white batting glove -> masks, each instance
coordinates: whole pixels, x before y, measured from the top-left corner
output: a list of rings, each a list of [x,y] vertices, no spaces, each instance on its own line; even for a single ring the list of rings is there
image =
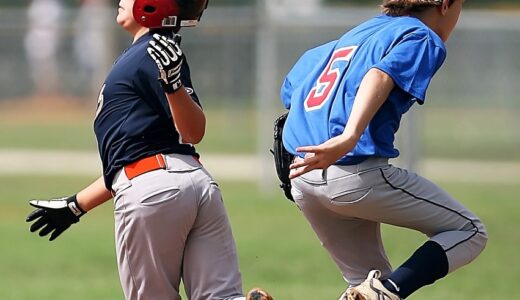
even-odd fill
[[[178,44],[174,39],[164,36],[158,34],[154,34],[152,39],[149,43],[147,50],[152,59],[155,61],[158,67],[160,76],[159,80],[166,93],[173,93],[182,87],[180,72],[183,61],[183,54]]]

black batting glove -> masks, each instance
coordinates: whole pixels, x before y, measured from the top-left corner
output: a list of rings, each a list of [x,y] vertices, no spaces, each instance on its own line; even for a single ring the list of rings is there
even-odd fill
[[[33,232],[40,230],[39,235],[43,237],[50,233],[51,233],[49,241],[52,241],[56,238],[73,224],[79,222],[80,217],[86,213],[79,205],[75,194],[73,196],[56,199],[46,200],[31,200],[29,204],[37,209],[30,213],[26,219],[26,222],[36,221],[30,226],[30,231]]]
[[[157,34],[154,34],[152,40],[150,40],[147,50],[152,59],[156,62],[159,70],[159,80],[166,93],[173,93],[182,87],[180,72],[183,61],[183,53],[179,46],[178,42],[171,38]]]

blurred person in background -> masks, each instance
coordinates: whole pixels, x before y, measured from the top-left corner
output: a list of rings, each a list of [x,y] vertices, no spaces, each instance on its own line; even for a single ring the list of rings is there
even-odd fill
[[[112,51],[115,45],[112,41],[111,23],[109,23],[112,17],[111,10],[107,4],[107,0],[79,0],[78,14],[76,20],[75,29],[74,50],[78,62],[80,66],[79,75],[81,84],[81,88],[89,98],[97,93],[110,66],[112,57]]]
[[[31,76],[34,86],[34,91],[37,96],[46,96],[56,94],[60,88],[59,83],[59,73],[57,59],[57,52],[60,40],[61,32],[61,27],[60,20],[62,19],[63,9],[61,3],[57,0],[32,0],[27,11],[28,23],[28,29],[25,38],[25,47]]]
[[[287,12],[306,15],[309,15],[316,11],[322,4],[323,0],[271,0],[267,2],[267,6],[269,10],[270,10],[272,14],[283,13],[287,13]]]
[[[283,141],[287,151],[295,155],[291,168],[292,197],[339,268],[350,286],[339,298],[343,300],[397,300],[406,298],[423,286],[431,284],[472,261],[483,251],[487,241],[487,232],[481,220],[437,185],[410,171],[389,164],[389,159],[400,155],[394,145],[395,136],[403,114],[415,103],[424,104],[430,81],[446,59],[446,42],[457,23],[465,0],[384,0],[382,4],[384,13],[359,25],[336,40],[307,51],[287,75],[281,91],[282,102],[289,111],[283,132]],[[429,239],[414,252],[401,266],[393,270],[386,255],[381,235],[381,223],[413,229],[425,234]]]

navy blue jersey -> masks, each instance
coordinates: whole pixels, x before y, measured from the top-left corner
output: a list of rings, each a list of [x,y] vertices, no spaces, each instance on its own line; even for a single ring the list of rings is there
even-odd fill
[[[106,187],[110,190],[113,179],[117,171],[126,165],[148,156],[161,153],[165,154],[174,153],[194,155],[198,156],[192,144],[183,144],[173,122],[166,95],[158,80],[159,74],[158,67],[147,52],[148,43],[152,37],[152,32],[141,37],[125,50],[115,62],[102,87],[100,93],[94,126],[99,151],[103,166],[103,172]],[[195,102],[200,106],[198,98],[193,89],[190,77],[190,71],[185,57],[181,72],[181,80],[184,86]]]
[[[370,20],[349,31],[339,39],[310,50],[303,55],[288,74],[281,90],[281,96],[284,106],[290,110],[284,129],[283,136],[284,145],[290,153],[301,155],[294,150],[300,146],[318,145],[343,133],[362,79],[371,68],[377,68],[388,74],[393,80],[396,86],[369,124],[353,150],[338,161],[337,164],[355,164],[370,156],[394,158],[400,154],[394,146],[395,133],[398,129],[402,115],[416,102],[424,103],[429,82],[445,60],[446,50],[444,43],[439,36],[419,20],[413,17],[393,17],[382,15]]]

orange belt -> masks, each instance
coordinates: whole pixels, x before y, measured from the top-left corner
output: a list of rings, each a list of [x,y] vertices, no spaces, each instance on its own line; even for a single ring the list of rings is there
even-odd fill
[[[124,167],[125,174],[129,180],[148,172],[160,169],[165,169],[166,167],[164,158],[162,154],[157,154],[152,156],[141,159],[128,165]]]

